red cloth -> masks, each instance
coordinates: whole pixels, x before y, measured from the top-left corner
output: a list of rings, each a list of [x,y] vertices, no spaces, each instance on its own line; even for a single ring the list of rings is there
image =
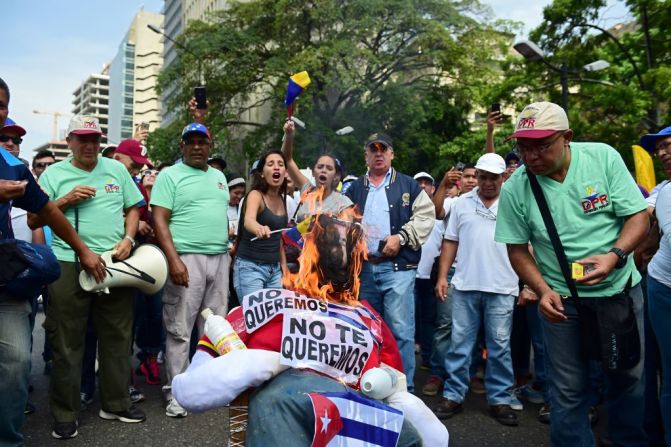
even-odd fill
[[[241,307],[236,307],[226,318],[231,324],[238,334],[241,339],[249,349],[259,349],[279,352],[281,346],[283,319],[283,314],[279,314],[272,318],[271,320],[251,334],[246,332],[245,327],[244,320]],[[382,340],[382,344],[379,349],[374,349],[370,357],[364,367],[361,375],[371,368],[378,367],[380,363],[384,363],[400,371],[403,371],[403,366],[399,351],[394,337],[391,331],[379,315],[366,300],[360,303],[371,311],[381,322]],[[211,344],[207,337],[203,337],[203,340]],[[203,349],[207,352],[211,353],[209,350]]]

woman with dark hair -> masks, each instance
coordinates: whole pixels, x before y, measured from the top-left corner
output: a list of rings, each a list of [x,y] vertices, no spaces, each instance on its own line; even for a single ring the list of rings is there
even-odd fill
[[[238,244],[234,269],[234,287],[238,296],[243,297],[260,289],[281,287],[282,272],[286,264],[279,231],[287,226],[288,220],[286,209],[286,163],[281,151],[274,150],[266,153],[260,158],[257,171],[252,175],[252,185],[244,200],[241,216],[243,225],[239,227]]]
[[[338,159],[326,153],[319,156],[312,170],[315,183],[314,186],[307,177],[302,173],[293,159],[293,143],[295,126],[293,121],[287,120],[284,126],[285,136],[282,151],[287,161],[287,168],[289,175],[301,193],[301,200],[295,214],[292,218],[295,222],[301,222],[306,216],[328,212],[334,214],[338,214],[353,205],[352,201],[347,197],[339,193],[336,188],[341,178],[341,170]],[[318,196],[311,200],[309,196],[314,194]]]

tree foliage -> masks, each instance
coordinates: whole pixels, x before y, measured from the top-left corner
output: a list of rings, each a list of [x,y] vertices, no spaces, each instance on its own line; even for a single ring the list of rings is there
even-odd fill
[[[231,164],[252,160],[263,150],[280,145],[281,129],[286,113],[282,103],[290,74],[304,70],[310,73],[312,84],[298,99],[295,114],[307,123],[307,128],[298,132],[296,143],[297,160],[304,166],[314,161],[319,152],[328,151],[339,157],[350,171],[361,174],[363,167],[363,143],[370,133],[383,130],[393,136],[397,168],[410,173],[439,167],[436,157],[440,145],[469,131],[468,114],[486,107],[488,99],[482,92],[501,76],[496,58],[506,51],[513,36],[511,23],[489,21],[490,11],[476,0],[256,0],[247,2],[232,3],[228,9],[218,12],[207,22],[193,21],[179,38],[186,51],[181,50],[179,60],[160,74],[160,89],[176,84],[178,91],[167,107],[178,109],[188,101],[201,69],[206,80],[210,109],[208,121]],[[154,152],[169,158],[177,149],[170,144],[169,128],[155,138]],[[334,131],[348,125],[355,128],[354,133],[338,137]],[[188,117],[181,115],[178,124],[183,125]],[[268,116],[257,116],[260,107]]]

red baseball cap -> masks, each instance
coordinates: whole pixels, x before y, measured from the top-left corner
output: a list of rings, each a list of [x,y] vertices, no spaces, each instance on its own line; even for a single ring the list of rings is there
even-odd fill
[[[146,147],[142,145],[137,141],[133,139],[128,139],[121,142],[117,147],[115,153],[129,156],[135,163],[142,165],[146,165],[150,167],[153,167],[152,163],[148,160]]]

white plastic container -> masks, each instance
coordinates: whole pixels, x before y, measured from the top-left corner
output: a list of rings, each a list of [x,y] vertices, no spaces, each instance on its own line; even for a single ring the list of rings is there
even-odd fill
[[[398,387],[398,378],[395,370],[387,367],[379,367],[377,368],[372,368],[363,375],[360,382],[361,391],[367,396],[377,400],[383,400],[395,392]]]
[[[211,309],[207,308],[201,312],[201,316],[205,319],[205,323],[204,330],[205,334],[215,346],[220,355],[224,355],[233,350],[240,350],[247,349],[245,345],[227,320],[222,316],[214,314]]]

